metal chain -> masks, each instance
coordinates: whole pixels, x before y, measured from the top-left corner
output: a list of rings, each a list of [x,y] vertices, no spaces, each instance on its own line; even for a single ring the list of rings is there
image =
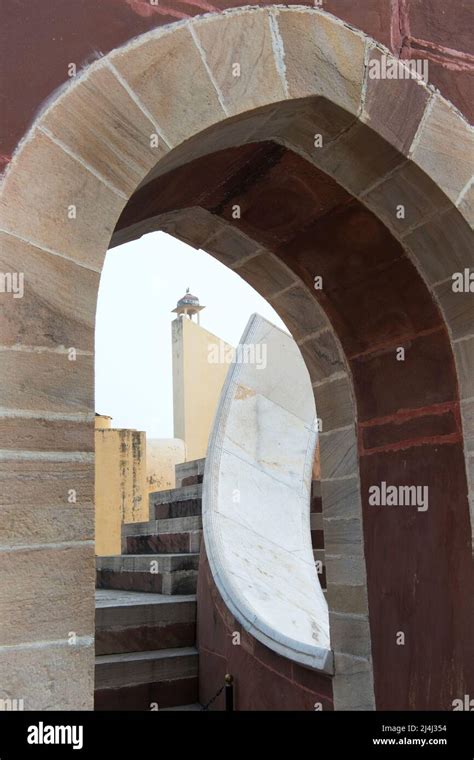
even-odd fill
[[[211,704],[217,699],[224,689],[226,684],[225,683],[209,701],[206,705],[201,705],[202,711],[207,711]]]

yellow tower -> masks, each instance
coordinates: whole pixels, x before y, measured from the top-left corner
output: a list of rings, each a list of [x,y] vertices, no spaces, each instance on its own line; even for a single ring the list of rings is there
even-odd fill
[[[200,305],[198,297],[190,293],[188,288],[185,295],[177,302],[177,307],[171,311],[178,316],[172,322],[173,407],[174,437],[185,441],[186,461],[205,457],[209,435],[215,411],[229,365],[224,361],[216,361],[215,356],[226,357],[232,347],[199,325],[199,315],[205,306]]]

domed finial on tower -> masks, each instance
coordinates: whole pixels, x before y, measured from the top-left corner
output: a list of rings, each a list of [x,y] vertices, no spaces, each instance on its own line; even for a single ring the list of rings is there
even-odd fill
[[[199,312],[205,307],[200,305],[198,297],[190,293],[190,288],[188,287],[184,296],[178,300],[176,308],[172,310],[175,313],[180,317],[186,317],[192,320],[195,315],[197,318],[197,322],[199,325]]]

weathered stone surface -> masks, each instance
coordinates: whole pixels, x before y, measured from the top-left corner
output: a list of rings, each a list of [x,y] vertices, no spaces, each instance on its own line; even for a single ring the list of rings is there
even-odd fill
[[[161,575],[165,581],[165,576],[194,571],[198,570],[199,554],[181,554],[139,555],[124,555],[97,557],[96,565],[99,573],[113,573],[124,579],[129,576],[132,582],[135,577],[141,576],[143,581],[147,575],[151,581]],[[134,590],[132,585],[128,588],[124,585],[123,590],[151,591],[156,593],[180,593],[185,594],[194,593],[194,590],[186,591],[180,591],[176,589],[172,592],[169,590],[153,589],[151,583],[148,588],[141,589],[138,585]],[[120,586],[110,586],[110,588],[120,588]],[[158,572],[153,572],[156,568]]]
[[[94,500],[94,462],[56,461],[7,461],[0,461],[0,506],[33,507],[80,508],[93,505]],[[69,502],[72,497],[76,498],[76,502]],[[75,491],[75,496],[70,491]]]
[[[365,657],[371,655],[369,623],[366,616],[347,615],[343,613],[329,612],[330,620],[331,642],[336,651],[343,651],[356,656]]]
[[[453,272],[460,272],[466,267],[474,267],[474,235],[468,224],[457,209],[452,209],[443,214],[436,216],[425,224],[417,228],[403,239],[403,243],[411,252],[418,263],[424,276],[429,283],[436,283],[452,276]]]
[[[254,254],[261,249],[258,244],[234,227],[229,224],[222,223],[221,230],[214,236],[205,243],[205,250],[216,258],[222,263],[232,268],[239,264],[240,260]]]
[[[50,346],[72,346],[84,350],[94,350],[94,323],[97,293],[99,284],[99,274],[60,257],[49,254],[14,237],[0,232],[0,270],[4,273],[18,273],[23,278],[23,296],[16,298],[13,293],[0,293],[0,345],[16,344]],[[72,280],[75,284],[74,288],[69,287]]]
[[[474,456],[469,456],[467,460],[467,474],[469,494],[474,494]]]
[[[471,530],[472,539],[473,553],[474,556],[474,495],[473,495],[469,497],[470,512]]]
[[[302,97],[310,95],[322,95],[333,101],[350,112],[356,114],[359,107],[364,67],[364,41],[362,36],[334,21],[331,17],[309,11],[282,10],[278,13],[277,20],[284,48],[284,62],[290,97]]]
[[[371,671],[371,663],[369,658],[359,657],[342,652],[334,652],[335,670],[336,675],[345,674],[345,675],[359,673],[365,673]]]
[[[337,477],[337,478],[344,477],[355,474],[357,466],[357,448],[355,431],[353,427],[348,428],[320,435],[321,455],[321,470],[323,493],[323,514],[325,511],[324,480]]]
[[[285,94],[282,80],[277,70],[277,64],[274,57],[269,13],[265,10],[257,11],[253,10],[247,13],[235,14],[197,21],[193,26],[216,84],[221,93],[229,114],[234,114],[276,101],[284,100]],[[240,76],[235,76],[232,69],[235,64],[240,65]]]
[[[456,202],[460,194],[472,176],[472,163],[466,158],[473,155],[474,145],[474,136],[466,121],[454,109],[451,104],[439,95],[435,95],[428,106],[429,111],[412,150],[412,157],[416,164],[433,179],[453,202]]]
[[[181,533],[166,533],[158,535],[149,535],[127,536],[125,540],[126,552],[130,554],[193,553],[199,552],[201,540],[201,531],[188,531]]]
[[[295,276],[285,267],[284,267],[274,255],[269,253],[263,253],[251,259],[241,265],[237,265],[236,270],[251,286],[265,297],[269,298],[285,288],[295,283]]]
[[[110,182],[115,187],[129,196],[143,178],[168,149],[160,138],[157,147],[152,147],[152,136],[156,135],[155,126],[145,115],[109,68],[105,66],[95,66],[79,85],[71,87],[54,108],[47,112],[41,122],[51,133]]]
[[[363,120],[402,154],[407,155],[418,127],[430,94],[429,90],[422,82],[411,79],[383,79],[367,76]],[[382,56],[386,57],[388,65],[392,65],[394,58],[378,48],[374,47],[369,50],[368,66],[370,71],[371,61],[381,61]]]
[[[470,401],[465,401],[461,403],[461,412],[464,435],[464,443],[466,450],[472,454],[474,451],[474,399]]]
[[[344,365],[339,347],[336,343],[332,330],[328,329],[300,345],[301,352],[309,372],[310,376],[312,382],[319,382],[335,373],[344,372]]]
[[[161,517],[158,519],[151,519],[146,521],[129,523],[123,524],[121,529],[122,537],[135,536],[173,534],[187,533],[191,531],[201,530],[202,526],[202,521],[200,515],[187,515],[171,518]]]
[[[323,382],[315,387],[315,392],[318,416],[322,421],[322,432],[326,433],[334,429],[354,424],[355,412],[349,379],[346,375],[345,377],[334,379]]]
[[[266,123],[260,134],[289,146],[295,149],[317,163],[317,158],[320,148],[315,146],[315,140],[317,136],[321,136],[323,149],[341,132],[347,129],[355,121],[356,117],[323,97],[316,96],[300,99],[294,99],[282,102],[275,107],[273,114]]]
[[[193,207],[179,210],[165,214],[155,219],[155,223],[156,227],[192,246],[197,249],[202,248],[206,241],[221,228],[221,222],[217,217],[205,210],[199,207]]]
[[[67,349],[55,352],[18,351],[11,348],[0,351],[0,406],[10,409],[36,410],[54,412],[90,413],[93,409],[94,388],[93,367],[93,356],[77,354],[75,361],[69,360]]]
[[[194,596],[184,596],[180,595],[173,597],[160,594],[143,594],[113,590],[97,589],[95,594],[96,602],[96,654],[100,655],[124,652],[142,652],[152,650],[193,646],[195,642],[196,600]]]
[[[375,709],[374,685],[372,671],[368,672],[359,672],[347,674],[340,674],[334,680],[333,686],[335,710],[348,710],[367,711]]]
[[[464,442],[467,452],[474,453],[474,399],[467,401],[461,402],[461,410],[464,434]]]
[[[327,320],[322,310],[315,299],[311,295],[307,288],[302,285],[297,285],[286,291],[274,299],[270,298],[270,303],[279,314],[296,340],[300,339],[327,326]]]
[[[140,46],[114,52],[110,58],[111,63],[120,73],[128,83],[159,126],[170,146],[175,146],[195,133],[224,118],[225,114],[219,102],[217,94],[189,31],[184,27],[168,33],[162,33],[144,42]]]
[[[347,583],[340,584],[330,581],[327,587],[326,598],[330,611],[335,612],[354,614],[367,614],[368,610],[367,588],[365,584],[358,585],[346,584]]]
[[[328,555],[341,555],[346,554],[350,556],[358,556],[363,554],[363,543],[362,526],[360,518],[356,517],[351,519],[343,518],[324,519],[324,539],[325,549]]]
[[[466,219],[472,228],[474,227],[474,183],[471,183],[470,187],[465,191],[459,203],[459,207],[460,211]]]
[[[95,573],[94,548],[91,544],[60,549],[42,548],[25,548],[10,552],[0,552],[0,569],[4,580],[0,596],[1,619],[8,621],[8,626],[3,626],[0,635],[0,646],[17,644],[27,641],[63,640],[67,642],[72,631],[78,636],[93,635],[94,627],[94,600],[93,593]]]
[[[125,203],[125,199],[117,195],[78,162],[66,153],[41,132],[36,131],[32,140],[24,145],[17,159],[14,171],[9,173],[4,183],[0,200],[0,227],[40,246],[50,249],[91,268],[101,268],[108,244],[116,222]],[[46,193],[44,185],[44,177],[49,177]]]
[[[94,452],[94,423],[72,420],[55,420],[26,417],[0,417],[0,449],[33,451]]]
[[[189,498],[188,493],[192,492],[185,491],[186,485],[182,481],[188,477],[197,476],[203,476],[205,467],[205,458],[201,458],[176,464],[175,467],[177,489],[172,489],[167,493],[174,498],[177,492],[184,498],[184,494],[186,494],[185,498]],[[203,481],[198,481],[197,483],[188,485],[193,486],[192,494],[196,496],[202,492],[202,488],[198,485]],[[159,492],[155,495],[159,498],[164,492]]]
[[[441,214],[451,206],[450,201],[432,180],[413,163],[409,162],[404,164],[380,184],[364,196],[364,201],[397,235],[404,235],[412,227],[420,224],[427,217],[437,213]]]
[[[325,517],[333,518],[340,517],[352,518],[361,514],[361,507],[358,477],[354,476],[345,480],[335,481],[321,481],[323,513]],[[320,444],[324,447],[324,442]]]
[[[119,653],[138,652],[194,646],[196,638],[195,621],[191,622],[167,622],[152,624],[110,628],[96,628],[95,643],[97,656]]]
[[[195,648],[189,647],[176,649],[156,651],[113,654],[101,656],[96,662],[96,690],[121,689],[128,686],[173,682],[197,676],[198,666],[198,654]]]
[[[310,518],[310,526],[312,531],[314,530],[323,531],[323,518],[322,511],[318,513],[311,513]]]
[[[403,162],[403,156],[373,130],[358,120],[351,128],[320,151],[315,151],[314,159],[318,166],[332,176],[353,194],[358,195],[385,176]]]
[[[161,708],[177,707],[181,705],[187,705],[196,703],[198,696],[198,681],[197,674],[193,677],[133,684],[123,688],[108,688],[95,690],[94,707],[95,711],[130,711],[134,710],[149,711],[151,705],[157,705]]]
[[[364,558],[360,550],[354,555],[348,554],[348,549],[344,549],[344,553],[336,555],[331,554],[326,547],[325,552],[326,575],[328,587],[332,584],[341,585],[363,585],[366,581],[366,574]]]
[[[142,187],[157,178],[203,156],[209,155],[224,149],[251,142],[268,139],[267,124],[273,121],[273,115],[282,112],[282,120],[294,117],[294,111],[293,102],[284,101],[278,104],[273,104],[244,113],[229,117],[194,135],[168,153],[149,173],[142,183]]]
[[[473,293],[469,292],[453,292],[453,281],[449,280],[435,287],[436,296],[439,301],[452,335],[455,340],[472,334],[474,330],[474,302]]]
[[[76,541],[94,541],[94,511],[92,505],[70,504],[65,500],[64,506],[33,505],[23,506],[17,503],[4,506],[0,506],[0,546],[12,547],[21,545],[65,542]]]
[[[474,397],[474,337],[465,340],[461,340],[454,343],[454,351],[460,388],[460,396],[465,399]]]
[[[2,673],[2,680],[0,686],[0,699],[24,699],[24,710],[93,710],[94,669],[94,646],[92,641],[88,646],[54,645],[40,648],[0,649],[0,669]],[[93,587],[88,590],[92,596]]]

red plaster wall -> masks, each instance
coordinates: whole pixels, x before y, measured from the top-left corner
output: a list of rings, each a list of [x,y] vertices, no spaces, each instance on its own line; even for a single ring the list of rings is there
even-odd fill
[[[196,15],[248,4],[243,0],[216,0],[212,4],[204,0],[160,0],[159,6],[151,6],[148,0],[49,0],[42,2],[27,0],[0,0],[0,66],[2,73],[0,81],[0,107],[2,127],[0,137],[0,167],[8,163],[16,146],[43,105],[59,87],[68,81],[68,64],[75,63],[78,71],[92,61],[133,38],[156,27]],[[405,58],[424,57],[430,61],[430,79],[472,122],[474,111],[474,58],[473,53],[474,3],[469,0],[324,0],[322,8],[361,29]],[[314,5],[300,0],[285,5]],[[270,2],[257,2],[253,5],[268,5]]]

